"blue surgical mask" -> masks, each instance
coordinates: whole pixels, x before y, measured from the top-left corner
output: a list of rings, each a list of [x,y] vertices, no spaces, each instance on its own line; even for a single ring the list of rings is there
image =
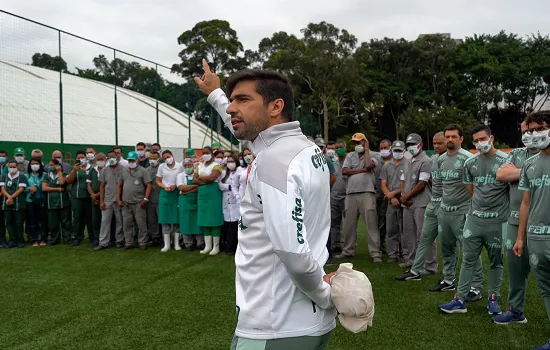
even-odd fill
[[[2,157],[4,156],[0,157],[0,163],[5,163],[7,161],[6,157]]]

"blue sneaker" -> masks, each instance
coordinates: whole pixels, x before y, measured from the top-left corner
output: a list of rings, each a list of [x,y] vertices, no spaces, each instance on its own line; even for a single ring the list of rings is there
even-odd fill
[[[492,294],[489,298],[488,300],[487,309],[489,314],[492,315],[500,315],[502,312],[500,307],[498,303],[498,297],[496,294]]]
[[[535,348],[532,350],[550,350],[550,339],[548,342],[540,347]]]
[[[0,243],[0,245],[1,247],[6,249],[9,248],[10,248],[7,242],[4,242]]]
[[[461,313],[465,313],[467,312],[467,308],[464,302],[459,299],[457,295],[455,295],[454,299],[450,302],[446,304],[443,304],[439,305],[439,309],[443,312],[448,314]]]
[[[17,246],[19,248],[24,248],[25,246],[25,244],[23,243],[18,243]]]
[[[76,247],[80,245],[80,241],[78,240],[74,240],[73,244],[71,245],[74,247]]]
[[[523,324],[527,323],[527,320],[522,312],[520,312],[510,307],[510,309],[506,312],[492,318],[493,323],[501,325],[513,324],[516,323]]]
[[[95,247],[99,246],[99,242],[96,240],[95,240],[91,243],[91,247]]]

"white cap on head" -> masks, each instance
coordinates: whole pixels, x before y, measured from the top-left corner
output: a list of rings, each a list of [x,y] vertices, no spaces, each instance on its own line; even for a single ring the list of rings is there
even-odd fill
[[[366,331],[370,325],[371,328],[374,315],[374,306],[375,306],[371,283],[365,274],[359,271],[353,270],[353,265],[350,263],[341,263],[336,273],[331,279],[331,298],[339,313],[338,317],[342,326],[349,331],[355,333]]]

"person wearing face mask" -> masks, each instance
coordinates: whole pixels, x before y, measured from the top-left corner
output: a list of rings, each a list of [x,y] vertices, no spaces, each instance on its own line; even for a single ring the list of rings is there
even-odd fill
[[[98,179],[100,183],[99,207],[101,211],[101,221],[99,239],[99,245],[93,249],[99,251],[106,249],[112,244],[112,240],[114,240],[117,248],[122,248],[124,244],[122,209],[118,204],[116,200],[118,182],[120,178],[123,166],[119,165],[117,160],[117,156],[114,150],[107,152],[105,168],[100,171]],[[111,238],[113,217],[114,216],[115,226],[114,239]]]
[[[240,202],[234,194],[238,192],[238,188],[235,192],[232,187],[239,183],[236,179],[237,173],[237,155],[228,155],[227,167],[223,170],[221,175],[218,179],[218,184],[219,188],[222,193],[224,222],[221,237],[226,254],[230,255],[234,255],[236,251],[237,245],[238,222],[240,215]]]
[[[405,262],[400,264],[399,267],[409,269],[414,261],[423,225],[425,209],[430,202],[431,192],[431,159],[424,153],[422,138],[417,134],[413,133],[407,136],[405,143],[408,151],[413,157],[407,164],[405,171],[401,176],[401,192],[400,201],[403,206],[403,226],[402,251]],[[436,257],[428,257],[431,262]]]
[[[10,240],[6,247],[9,248],[16,246],[19,248],[24,248],[24,227],[26,208],[26,203],[24,191],[27,186],[27,177],[23,174],[19,172],[18,168],[21,164],[13,160],[8,162],[8,174],[2,175],[0,182],[0,186],[2,193],[2,209],[4,212],[5,224],[10,236]]]
[[[146,142],[145,145],[145,156],[148,160],[149,159],[152,151],[152,144],[148,142]]]
[[[145,143],[141,142],[138,142],[136,146],[136,153],[137,151],[139,157],[138,160],[138,165],[144,168],[148,168],[150,166],[149,159],[146,152],[146,147]]]
[[[8,156],[7,152],[4,150],[0,150],[0,176],[1,176],[8,173],[8,165],[7,167]]]
[[[471,131],[474,144],[479,153],[465,162],[464,167],[464,182],[468,191],[472,196],[471,206],[464,226],[462,243],[463,247],[463,258],[460,272],[459,283],[456,296],[451,302],[439,306],[440,310],[446,313],[463,313],[467,311],[465,300],[470,291],[474,275],[475,267],[484,246],[487,251],[490,263],[488,275],[488,292],[489,296],[487,306],[488,314],[497,315],[501,314],[501,309],[498,302],[503,276],[503,234],[509,214],[509,184],[496,180],[496,171],[506,162],[507,154],[494,148],[494,137],[488,125],[481,124]]]
[[[28,170],[29,161],[25,159],[25,150],[21,147],[17,147],[13,152],[14,156],[14,160],[17,162],[18,166],[18,171],[22,174],[26,174]]]
[[[69,174],[72,168],[73,167],[69,164],[63,161],[63,157],[61,151],[57,150],[55,150],[52,154],[52,159],[55,159],[61,164],[63,173],[65,174]],[[50,171],[53,169],[49,169]]]
[[[152,189],[151,180],[148,173],[145,168],[139,166],[138,162],[139,154],[134,151],[128,153],[128,167],[122,170],[117,187],[117,204],[122,207],[123,223],[123,228],[125,239],[125,246],[120,249],[126,251],[135,248],[134,243],[134,224],[137,224],[138,234],[138,243],[141,250],[146,250],[148,240],[147,236],[146,215],[146,209]]]
[[[437,132],[433,138],[433,144],[435,153],[431,158],[432,162],[431,171],[432,190],[430,202],[426,208],[420,241],[417,250],[414,261],[410,269],[403,274],[395,278],[399,281],[417,281],[422,279],[422,276],[431,275],[437,272],[437,251],[435,241],[438,235],[438,214],[442,195],[443,187],[438,161],[440,155],[446,152],[445,136],[443,132]]]
[[[337,140],[334,144],[334,150],[336,157],[333,161],[337,178],[331,190],[330,198],[331,210],[331,223],[329,236],[331,241],[330,246],[331,250],[330,254],[338,254],[342,252],[341,232],[342,222],[344,216],[347,180],[347,176],[342,174],[342,166],[346,158],[346,143],[342,140]]]
[[[193,182],[195,168],[191,157],[195,154],[194,149],[188,149],[186,153],[186,157],[184,161],[184,172],[177,175],[177,186],[179,191],[179,215],[180,231],[183,235],[183,239],[186,251],[191,251],[194,249],[193,244],[193,238],[195,237],[198,246],[203,246],[204,242],[202,230],[198,224],[197,201],[198,185],[194,185]]]
[[[93,167],[91,168],[95,167],[96,157],[96,150],[94,147],[90,146],[91,147],[87,147],[86,152],[86,159],[87,159],[89,164]]]
[[[401,192],[401,176],[403,175],[407,165],[407,160],[404,159],[405,145],[401,140],[395,140],[391,146],[391,160],[383,165],[380,172],[381,189],[385,200],[389,202],[386,207],[385,220],[387,224],[386,230],[387,230],[388,259],[387,263],[392,264],[398,261],[400,254],[400,248],[403,237],[403,211],[400,200]]]
[[[388,139],[383,139],[379,145],[380,152],[379,153],[379,165],[375,168],[376,184],[376,195],[377,203],[378,225],[380,236],[380,247],[382,255],[387,255],[387,247],[386,236],[387,232],[386,223],[386,214],[388,206],[388,199],[385,198],[381,186],[381,181],[380,176],[383,165],[391,161],[392,159],[392,142]]]
[[[221,227],[224,223],[224,219],[222,205],[222,195],[219,189],[217,181],[222,172],[221,166],[214,161],[212,154],[212,149],[209,147],[204,147],[202,157],[204,162],[200,163],[194,176],[193,184],[199,185],[197,198],[198,206],[198,223],[203,231],[205,243],[205,248],[199,252],[203,254],[218,255],[220,247],[220,239]]]
[[[128,163],[123,157],[123,152],[121,147],[120,146],[116,146],[114,147],[113,148],[114,153],[115,151],[117,158],[117,164],[123,167],[127,167]]]
[[[365,135],[361,133],[357,133],[352,136],[351,142],[355,147],[355,151],[348,154],[342,167],[342,174],[348,176],[346,193],[347,193],[345,204],[346,215],[344,219],[344,245],[342,248],[342,253],[336,256],[337,259],[348,258],[354,256],[357,239],[357,220],[362,217],[367,226],[368,236],[368,251],[374,263],[382,263],[380,247],[380,236],[378,230],[378,219],[376,209],[376,197],[374,172],[376,165],[375,161],[371,159],[370,152],[368,148],[368,141]]]
[[[69,244],[72,228],[70,200],[66,182],[66,177],[61,166],[61,162],[54,158],[49,162],[50,172],[44,178],[42,184],[42,189],[46,196],[46,202],[49,230],[51,234],[51,238],[49,245],[54,246],[61,243],[61,235],[65,244]]]
[[[147,225],[149,236],[149,238],[154,246],[160,246],[162,239],[158,222],[158,208],[159,192],[159,188],[156,182],[157,173],[160,163],[160,154],[157,152],[152,152],[149,157],[149,162],[150,166],[146,169],[149,175],[152,180],[152,190],[151,195],[149,201],[147,205]]]
[[[156,182],[160,190],[159,196],[158,213],[158,221],[162,228],[164,242],[164,246],[160,252],[168,252],[170,249],[172,225],[174,233],[174,246],[175,250],[182,250],[179,243],[181,232],[180,234],[178,205],[179,199],[176,182],[177,183],[177,175],[184,171],[181,163],[176,163],[172,153],[169,149],[162,152],[164,163],[160,165],[157,173]]]
[[[88,233],[90,238],[90,244],[93,248],[99,246],[99,241],[101,226],[100,192],[101,184],[99,179],[102,172],[106,165],[106,155],[100,152],[95,155],[96,162],[88,174],[87,183],[87,189],[91,199],[92,231]]]
[[[518,187],[522,167],[527,159],[539,153],[539,149],[532,147],[532,137],[527,123],[524,120],[521,125],[522,140],[524,147],[514,149],[508,155],[506,162],[496,171],[496,180],[501,182],[510,184],[509,197],[509,206],[510,214],[508,217],[504,243],[506,251],[507,263],[509,282],[509,289],[508,300],[509,310],[502,314],[494,317],[492,321],[497,324],[527,323],[524,313],[524,309],[527,286],[527,281],[530,270],[529,254],[527,245],[523,245],[523,253],[521,257],[514,254],[513,247],[518,235],[519,216],[523,193]]]
[[[45,173],[41,158],[35,157],[31,159],[27,173],[27,186],[25,190],[27,206],[27,224],[28,234],[31,242],[34,247],[46,245],[48,240],[47,220],[45,206],[45,195],[42,190],[42,183]]]
[[[520,257],[527,254],[525,247],[529,249],[529,260],[531,264],[531,270],[537,282],[546,310],[548,318],[550,319],[550,215],[548,215],[548,203],[550,203],[550,110],[544,110],[528,115],[526,120],[532,137],[530,146],[541,150],[538,154],[528,159],[524,164],[522,168],[518,187],[523,193],[519,217],[518,234],[513,249],[516,256]],[[550,350],[550,339],[546,344],[534,350]]]
[[[244,160],[242,159],[244,151],[251,152],[246,148],[239,154],[239,163],[237,163],[237,168],[233,177],[233,181],[231,185],[233,194],[238,202],[240,203],[244,197],[246,189],[246,182],[247,172],[248,166]]]
[[[221,150],[221,143],[219,142],[213,142],[211,146],[212,152],[217,152]]]
[[[226,161],[224,157],[224,152],[222,151],[214,151],[212,155],[213,155],[215,163],[221,166],[222,170],[223,169],[226,167]]]
[[[79,246],[84,238],[84,233],[86,227],[88,232],[91,233],[93,238],[91,211],[91,200],[87,189],[87,185],[86,181],[90,172],[92,167],[88,162],[85,152],[81,151],[76,151],[76,161],[74,167],[68,175],[66,180],[71,186],[71,205],[73,213],[73,246]]]
[[[325,159],[327,166],[329,170],[330,182],[330,183],[331,188],[336,180],[336,176],[333,162],[332,158],[327,155],[326,152],[326,147],[325,142],[323,138],[318,138],[314,140],[314,142],[320,149]]]

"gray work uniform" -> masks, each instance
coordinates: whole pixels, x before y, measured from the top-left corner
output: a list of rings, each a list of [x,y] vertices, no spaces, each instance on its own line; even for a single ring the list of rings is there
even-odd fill
[[[431,184],[429,180],[431,176],[431,160],[423,150],[417,156],[412,158],[407,164],[405,173],[402,178],[404,182],[404,190],[405,194],[409,193],[418,185],[420,181],[424,182],[425,186],[420,193],[410,199],[413,204],[409,207],[405,206],[403,210],[403,239],[402,244],[403,252],[403,256],[406,263],[412,266],[421,234],[424,220],[424,216],[426,208],[430,202],[431,194]],[[431,256],[428,258],[433,261],[437,257]]]
[[[388,250],[388,257],[391,259],[399,259],[400,253],[400,248],[403,232],[403,210],[401,205],[394,206],[390,201],[387,206],[385,215]],[[404,174],[406,164],[408,160],[404,159],[400,161],[393,159],[382,166],[379,177],[381,181],[386,181],[386,185],[390,191],[398,190],[400,187],[401,178]],[[399,201],[399,195],[395,198]]]
[[[342,164],[339,160],[334,161],[335,173],[338,176],[331,190],[331,195],[330,199],[331,205],[331,222],[330,237],[332,250],[336,247],[341,247],[341,229],[343,217],[345,210],[346,189],[347,181],[347,176],[342,175]]]
[[[134,223],[137,223],[138,229],[138,242],[140,246],[146,244],[148,240],[147,237],[146,210],[139,205],[145,198],[147,185],[151,183],[151,179],[147,170],[140,166],[138,166],[133,170],[128,167],[123,168],[119,179],[122,183],[122,198],[123,206],[122,210],[123,222],[123,228],[126,246],[132,246],[134,234]]]
[[[115,167],[109,166],[102,170],[99,177],[99,181],[104,184],[104,200],[105,208],[102,212],[100,235],[100,245],[105,246],[109,244],[111,236],[111,228],[113,217],[114,215],[116,228],[115,233],[116,243],[120,244],[123,242],[124,238],[122,226],[122,212],[116,201],[116,195],[117,185],[123,167],[119,165],[113,166]]]
[[[150,166],[146,169],[152,181],[152,190],[147,207],[147,226],[148,230],[149,238],[157,242],[161,242],[162,239],[158,222],[158,209],[159,189],[156,183],[157,173],[159,166],[157,165],[156,167]]]
[[[362,217],[366,225],[368,233],[368,247],[369,253],[372,258],[381,258],[380,245],[380,238],[378,228],[378,220],[376,208],[375,175],[373,171],[348,176],[345,205],[344,232],[344,245],[341,252],[345,256],[353,256],[355,253],[355,249],[357,238],[357,222],[359,217]],[[357,152],[352,152],[347,155],[342,168],[347,168],[352,170],[365,169],[365,159],[364,155]],[[371,158],[376,163],[376,160]]]

